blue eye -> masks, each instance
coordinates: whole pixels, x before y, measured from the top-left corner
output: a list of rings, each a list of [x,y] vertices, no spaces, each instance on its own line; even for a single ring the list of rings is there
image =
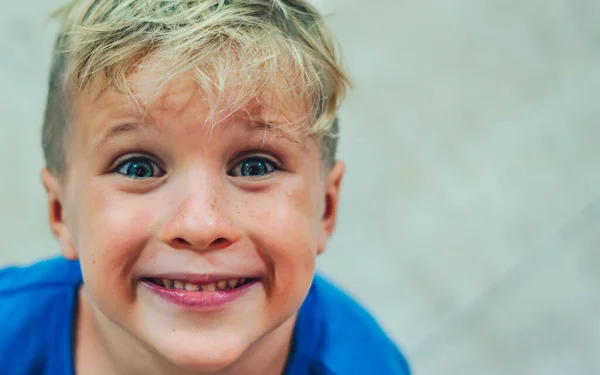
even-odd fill
[[[231,176],[238,177],[262,177],[271,173],[278,169],[278,167],[275,163],[268,159],[263,157],[251,157],[243,160],[234,167],[229,173]]]
[[[116,170],[118,173],[128,177],[132,179],[143,179],[154,178],[162,176],[164,173],[156,163],[149,158],[145,157],[134,157],[126,160],[117,166]]]

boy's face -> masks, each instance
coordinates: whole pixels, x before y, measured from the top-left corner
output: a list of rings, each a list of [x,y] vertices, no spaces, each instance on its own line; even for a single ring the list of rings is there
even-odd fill
[[[307,109],[291,101],[286,103],[284,112],[252,102],[233,112],[226,110],[210,118],[208,103],[191,76],[183,75],[158,90],[155,86],[161,70],[148,68],[135,71],[130,78],[137,101],[141,106],[116,91],[93,88],[77,98],[65,183],[61,183],[45,170],[42,176],[50,198],[52,228],[66,256],[80,259],[85,283],[85,293],[101,327],[135,338],[147,352],[157,354],[168,362],[190,369],[219,369],[231,364],[273,337],[290,337],[277,332],[293,326],[293,320],[311,285],[317,255],[322,252],[334,227],[339,185],[344,169],[340,163],[329,171],[323,171],[318,140],[285,126],[277,129],[276,125],[302,119]],[[236,92],[232,89],[223,94],[235,98]],[[265,123],[275,125],[267,129]]]

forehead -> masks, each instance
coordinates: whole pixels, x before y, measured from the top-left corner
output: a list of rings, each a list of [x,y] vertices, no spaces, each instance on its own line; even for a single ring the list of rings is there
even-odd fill
[[[133,66],[127,77],[127,83],[119,88],[109,84],[100,77],[93,79],[86,90],[78,96],[77,107],[83,113],[91,111],[107,116],[139,115],[148,118],[160,116],[168,113],[182,115],[191,111],[208,123],[217,124],[233,116],[243,116],[285,128],[289,131],[306,130],[310,127],[312,115],[309,97],[290,85],[284,73],[276,75],[271,72],[267,75],[256,72],[237,70],[232,66],[229,70],[213,73],[199,69],[175,74],[170,73],[162,60],[151,58]]]

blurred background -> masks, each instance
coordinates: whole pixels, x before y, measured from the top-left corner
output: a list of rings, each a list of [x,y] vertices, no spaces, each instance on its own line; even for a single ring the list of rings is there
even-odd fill
[[[391,0],[315,0],[339,40],[345,64],[356,86],[340,113],[342,132],[340,156],[348,165],[337,234],[320,262],[321,270],[352,293],[370,309],[406,354],[416,374],[428,375],[447,374],[600,374],[600,104],[600,2],[592,0],[459,0],[443,1]],[[0,260],[0,264],[25,263],[59,252],[47,227],[45,199],[39,176],[43,162],[39,139],[55,25],[47,23],[47,14],[59,4],[58,0],[0,1]]]

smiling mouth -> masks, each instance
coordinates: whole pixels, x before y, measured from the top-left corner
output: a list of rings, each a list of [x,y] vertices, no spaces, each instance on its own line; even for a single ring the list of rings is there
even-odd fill
[[[191,292],[206,292],[223,291],[239,289],[248,284],[249,284],[259,280],[255,278],[240,278],[224,280],[208,283],[194,283],[181,280],[177,280],[160,278],[145,278],[141,280],[143,281],[154,284],[166,289],[190,291]]]

